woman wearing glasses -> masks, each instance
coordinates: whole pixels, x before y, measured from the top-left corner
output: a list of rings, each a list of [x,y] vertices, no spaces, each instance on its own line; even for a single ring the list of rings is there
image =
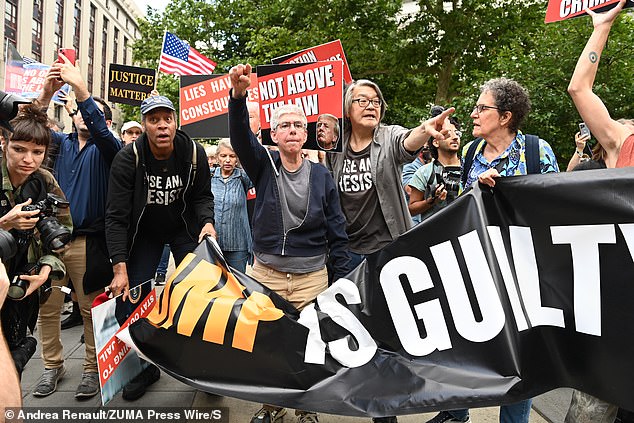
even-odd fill
[[[346,220],[346,228],[350,242],[350,248],[354,267],[367,255],[379,250],[411,227],[412,222],[401,186],[402,165],[414,160],[423,146],[430,137],[444,138],[440,132],[445,118],[454,112],[452,108],[412,129],[407,129],[400,126],[381,124],[387,106],[378,85],[368,80],[358,80],[347,88],[344,98],[344,113],[345,117],[342,154],[327,153],[327,163],[338,186],[341,204]]]
[[[467,174],[466,181],[463,185],[463,189],[468,188],[477,180],[490,186],[495,186],[495,178],[502,176],[525,175],[529,173],[530,164],[527,163],[527,138],[519,129],[531,106],[528,93],[520,84],[513,80],[505,78],[498,78],[487,81],[481,88],[481,92],[477,104],[470,115],[473,120],[473,135],[478,143],[469,169],[463,169]],[[559,172],[555,155],[551,147],[546,141],[539,139],[539,173]],[[472,143],[468,143],[462,150],[464,159]]]
[[[529,169],[537,169],[539,173],[559,172],[557,161],[552,149],[546,141],[535,137],[534,142],[538,143],[537,155],[527,154],[527,137],[518,129],[530,110],[530,100],[527,91],[516,81],[505,78],[496,78],[488,81],[481,86],[481,92],[477,104],[471,114],[473,121],[473,135],[477,139],[464,146],[462,155],[464,163],[463,174],[463,189],[468,188],[477,181],[494,187],[496,178],[503,176],[525,175],[529,173]],[[500,407],[500,423],[528,423],[530,414],[532,400],[530,399]],[[442,412],[426,423],[470,422],[469,411],[465,409]],[[474,153],[470,159],[466,159],[470,148],[476,142]],[[527,157],[534,157],[540,163],[527,163]]]

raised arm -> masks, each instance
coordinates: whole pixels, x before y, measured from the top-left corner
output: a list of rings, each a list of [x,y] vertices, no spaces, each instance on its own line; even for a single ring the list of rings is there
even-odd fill
[[[447,118],[456,110],[452,106],[439,115],[425,121],[411,131],[408,137],[404,141],[404,146],[407,151],[412,152],[418,151],[428,141],[430,137],[433,138],[442,140],[447,131],[442,132],[442,127],[445,120]]]
[[[612,119],[606,107],[602,101],[592,90],[601,55],[605,47],[613,23],[627,1],[621,0],[616,7],[603,14],[598,14],[588,9],[586,11],[592,18],[594,29],[578,61],[569,85],[568,91],[581,117],[599,142],[608,153],[608,160],[616,162],[616,158],[622,144],[629,134],[629,130],[623,125]]]

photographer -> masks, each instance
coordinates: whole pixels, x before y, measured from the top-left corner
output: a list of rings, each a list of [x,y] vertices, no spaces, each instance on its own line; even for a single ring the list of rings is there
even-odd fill
[[[1,324],[0,327],[0,384],[3,388],[0,391],[0,402],[5,408],[14,407],[21,407],[22,403],[20,383],[13,361],[11,358],[9,349],[4,337]],[[0,308],[2,307],[7,297],[9,286],[9,279],[5,267],[0,260]],[[0,423],[4,421],[4,417],[0,417]]]
[[[420,221],[424,220],[453,201],[457,197],[461,171],[461,162],[457,154],[460,147],[460,139],[459,122],[452,116],[445,120],[442,129],[447,131],[444,140],[430,139],[429,146],[433,161],[418,169],[409,183],[410,190],[409,211],[413,217],[420,214]],[[436,110],[435,116],[445,110],[441,106],[431,112],[433,117]]]
[[[2,307],[2,327],[19,373],[34,351],[34,339],[26,336],[27,326],[33,330],[40,304],[50,292],[40,289],[40,295],[31,295],[49,279],[62,279],[65,274],[65,265],[51,250],[64,246],[57,243],[61,238],[70,239],[70,229],[61,227],[57,222],[44,221],[43,227],[40,217],[49,192],[63,198],[63,193],[52,175],[40,167],[46,155],[51,138],[46,115],[34,106],[24,106],[12,122],[13,132],[6,142],[1,168],[2,186],[0,193],[0,230],[0,251],[12,283],[9,292],[10,299]],[[69,209],[59,209],[58,220],[68,227],[72,226]]]

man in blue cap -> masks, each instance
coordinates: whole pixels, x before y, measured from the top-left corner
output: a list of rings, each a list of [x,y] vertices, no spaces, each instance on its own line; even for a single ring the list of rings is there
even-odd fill
[[[122,293],[123,306],[117,309],[118,318],[126,319],[138,304],[150,291],[150,285],[141,283],[153,278],[165,245],[169,243],[177,265],[206,235],[215,236],[213,196],[210,185],[210,173],[204,148],[177,128],[175,108],[170,100],[164,96],[154,95],[143,101],[141,106],[143,133],[136,141],[124,147],[112,163],[109,185],[106,216],[106,239],[115,277],[109,287],[114,296]],[[147,387],[159,379],[160,373],[157,367],[150,365],[123,389],[123,399],[136,400],[144,394]]]

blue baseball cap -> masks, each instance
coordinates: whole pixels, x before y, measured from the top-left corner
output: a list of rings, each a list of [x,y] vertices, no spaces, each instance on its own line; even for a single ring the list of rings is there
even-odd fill
[[[145,99],[141,104],[141,114],[144,115],[153,110],[159,108],[166,108],[175,111],[173,104],[167,97],[159,95],[150,96]]]

